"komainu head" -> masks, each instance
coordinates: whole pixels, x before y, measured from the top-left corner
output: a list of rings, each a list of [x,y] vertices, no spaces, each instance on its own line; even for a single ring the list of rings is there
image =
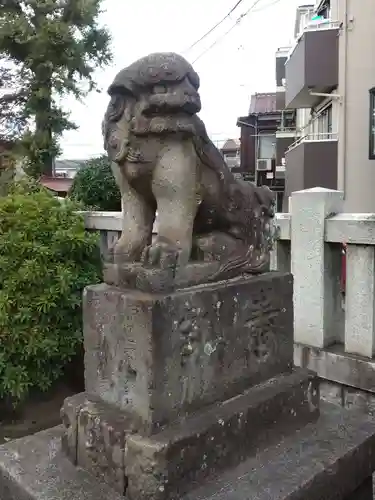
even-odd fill
[[[104,118],[103,129],[105,148],[111,157],[117,156],[117,161],[125,151],[124,145],[134,137],[175,133],[195,135],[196,131],[194,116],[201,110],[201,102],[199,92],[199,77],[190,64],[180,55],[173,53],[154,53],[140,59],[118,73],[109,88],[110,102]]]

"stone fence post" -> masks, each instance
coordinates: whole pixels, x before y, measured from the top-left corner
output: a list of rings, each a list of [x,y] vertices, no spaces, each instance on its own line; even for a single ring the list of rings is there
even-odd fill
[[[343,203],[343,192],[321,188],[313,188],[292,193],[291,210],[291,268],[294,278],[294,342],[308,345],[313,347],[322,348],[337,341],[343,341],[343,324],[344,316],[341,306],[340,287],[341,265],[341,247],[337,245],[330,245],[325,242],[325,222],[326,218],[341,212]]]

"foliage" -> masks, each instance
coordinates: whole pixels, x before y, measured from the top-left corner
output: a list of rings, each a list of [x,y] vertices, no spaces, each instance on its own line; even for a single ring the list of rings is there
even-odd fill
[[[110,161],[107,156],[105,156],[87,161],[83,167],[79,170],[74,179],[70,193],[71,198],[80,202],[88,209],[108,211],[121,211],[121,195],[112,173]]]
[[[17,102],[21,111],[17,116],[23,125],[30,125],[24,130],[22,144],[27,161],[26,168],[29,174],[37,178],[43,173],[51,174],[53,159],[59,151],[58,142],[59,138],[64,131],[76,128],[73,122],[69,121],[69,114],[61,106],[61,97],[70,94],[79,99],[97,87],[92,76],[95,70],[111,61],[110,36],[106,28],[99,26],[98,21],[102,0],[2,0],[0,7],[0,57],[13,63],[16,72],[22,82],[21,89],[8,93],[11,103]],[[4,73],[3,81],[8,79],[9,71]]]
[[[22,76],[18,70],[5,59],[0,59],[0,140],[4,142],[14,141],[23,135],[26,125],[26,120],[22,111],[22,107],[26,101],[26,97],[22,82]]]
[[[86,232],[82,217],[76,214],[74,204],[68,201],[62,204],[45,190],[27,181],[15,186],[9,195],[0,199],[0,398],[8,398],[14,401],[19,401],[26,397],[32,388],[46,390],[60,375],[64,366],[75,354],[82,338],[81,311],[81,296],[84,286],[100,281],[101,265],[97,235]]]
[[[10,164],[6,167],[5,168],[1,166],[1,159],[2,161],[1,154],[0,155],[0,197],[3,196],[7,195],[14,181],[14,168],[13,164]]]

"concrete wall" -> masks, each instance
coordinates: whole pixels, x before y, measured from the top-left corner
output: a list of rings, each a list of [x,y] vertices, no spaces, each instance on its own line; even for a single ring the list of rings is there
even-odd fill
[[[342,103],[340,107],[339,128],[338,177],[338,188],[344,191],[345,210],[349,212],[375,212],[375,198],[374,194],[375,180],[375,160],[369,160],[369,89],[375,86],[375,58],[373,54],[375,43],[375,0],[338,0],[338,19],[344,23],[340,34],[339,45],[339,92],[342,97]]]

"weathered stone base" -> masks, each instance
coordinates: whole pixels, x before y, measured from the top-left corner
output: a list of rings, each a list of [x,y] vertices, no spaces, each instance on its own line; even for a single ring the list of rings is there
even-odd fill
[[[321,400],[330,403],[340,406],[347,409],[356,409],[361,411],[370,416],[375,417],[375,394],[343,385],[335,382],[327,381],[321,378],[319,383]]]
[[[190,263],[182,268],[178,274],[176,274],[173,266],[167,267],[163,269],[148,268],[143,266],[139,263],[123,265],[112,263],[105,263],[104,268],[104,280],[107,284],[122,288],[131,289],[137,289],[141,291],[154,293],[155,292],[165,293],[176,290],[208,283],[208,278],[218,272],[220,268],[220,262],[214,261],[212,262],[204,262]],[[238,270],[233,270],[232,274],[238,277]],[[223,279],[229,279],[234,276],[228,275],[221,278]]]
[[[237,396],[247,389],[282,373],[291,372],[293,355],[293,291],[292,276],[287,273],[272,272],[259,276],[245,276],[224,282],[193,287],[169,294],[154,294],[114,287],[104,284],[87,287],[84,294],[85,390],[112,405],[132,413],[143,433],[152,434],[162,427],[197,411],[208,405]]]
[[[327,405],[322,410],[322,414],[317,424],[310,424],[283,440],[278,444],[269,448],[221,475],[212,479],[185,496],[183,500],[237,500],[241,499],[274,500],[328,500],[332,499],[355,500],[372,500],[372,495],[368,485],[368,479],[371,475],[375,465],[375,455],[373,451],[375,444],[375,422],[356,412],[351,412]]]
[[[372,500],[369,476],[375,468],[375,422],[357,411],[348,412],[332,405],[326,405],[319,420],[308,425],[237,466],[227,470],[222,474],[208,477],[204,481],[190,482],[191,490],[185,497],[179,493],[167,499],[202,500],[236,500],[250,498],[261,500],[341,500]],[[0,446],[0,500],[122,500],[122,496],[116,493],[102,482],[83,470],[74,466],[60,451],[61,427]],[[126,498],[134,500],[129,490]]]
[[[344,345],[338,344],[322,349],[296,343],[294,346],[294,365],[314,371],[321,378],[366,391],[375,393],[375,359],[368,359],[361,356],[350,354],[345,352]]]
[[[151,436],[143,436],[136,433],[126,412],[116,409],[92,396],[81,394],[65,401],[63,412],[66,429],[63,439],[63,449],[73,462],[105,481],[121,493],[127,491],[131,498],[145,500],[169,498],[188,489],[191,481],[201,480],[209,474],[234,465],[245,459],[253,452],[266,446],[275,435],[279,438],[317,418],[319,414],[319,395],[316,376],[303,370],[297,370],[291,374],[282,374],[277,377],[250,389],[240,395],[222,403],[217,403],[182,420]]]
[[[124,500],[122,496],[117,493],[101,481],[96,480],[92,475],[80,468],[76,468],[61,452],[61,445],[62,427],[57,427],[14,441],[0,447],[0,500],[120,500]]]
[[[346,353],[343,345],[336,345],[322,349],[315,348],[297,343],[294,348],[294,359],[295,365],[312,370],[320,377],[320,392],[322,400],[347,408],[356,408],[372,416],[375,416],[375,361],[358,356]]]
[[[117,287],[129,289],[136,289],[145,292],[156,293],[164,293],[204,284],[217,282],[234,278],[239,275],[239,270],[235,267],[227,271],[222,273],[223,263],[218,260],[214,260],[205,262],[191,262],[176,271],[173,264],[176,258],[173,258],[172,265],[168,265],[161,269],[153,268],[148,268],[139,263],[125,264],[118,264],[109,262],[105,262],[103,272],[104,282]],[[265,261],[253,274],[259,274],[269,270],[269,262]],[[242,273],[246,276],[245,269]]]

